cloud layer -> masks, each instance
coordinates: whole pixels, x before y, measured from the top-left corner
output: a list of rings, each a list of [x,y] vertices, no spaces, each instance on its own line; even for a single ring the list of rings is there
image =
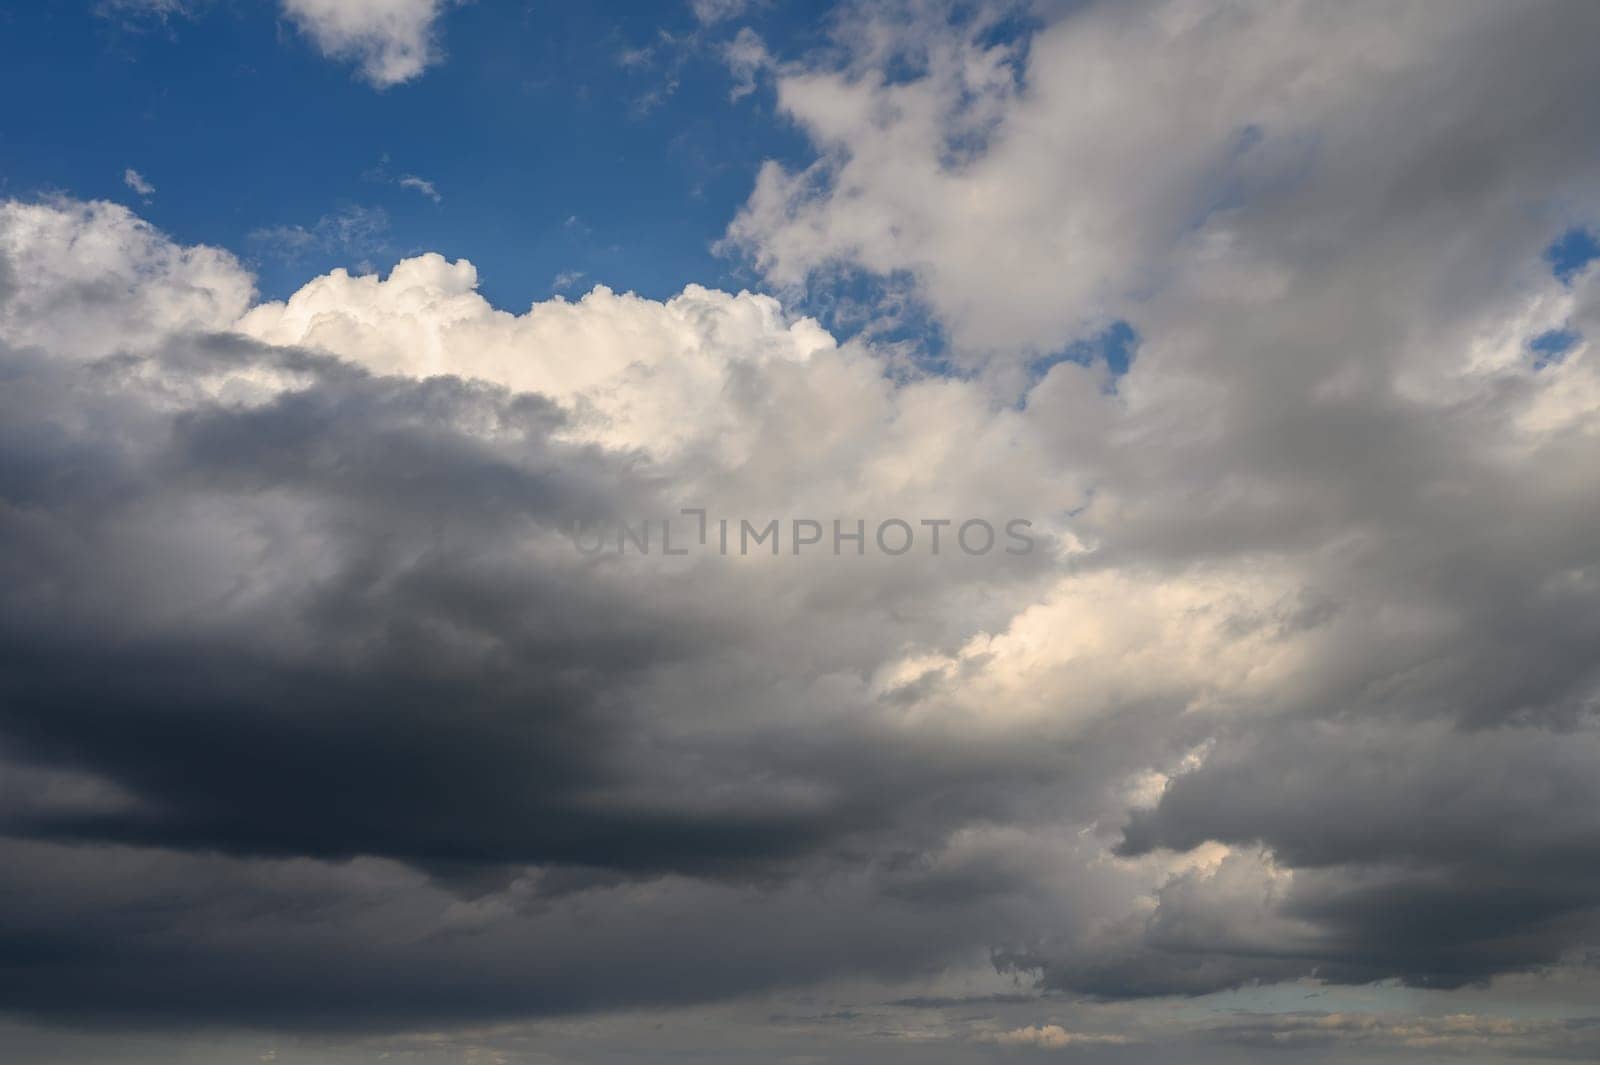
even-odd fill
[[[333,271],[270,303],[228,252],[176,243],[120,206],[66,200],[0,206],[0,941],[0,999],[32,1017],[376,1029],[669,1007],[860,982],[901,989],[982,973],[1031,1002],[1112,1002],[1280,983],[1461,989],[1490,980],[1586,980],[1600,926],[1600,491],[1599,267],[1552,262],[1546,250],[1597,221],[1592,5],[1452,4],[1448,20],[1384,7],[1170,2],[1051,12],[1037,32],[922,5],[845,11],[823,54],[769,60],[780,103],[818,149],[810,168],[768,165],[729,233],[783,297],[689,286],[661,302],[598,287],[510,312],[483,299],[472,263],[424,253],[371,276]],[[734,519],[1031,519],[1040,546],[1030,554],[581,554],[568,537],[574,522],[654,519],[697,507]],[[1204,1031],[1209,1046],[1592,1053],[1589,1029],[1478,1016],[1417,1020],[1333,1011],[1233,1017]],[[867,337],[840,338],[803,313],[837,278],[903,284],[946,331],[957,374],[926,374]],[[950,1055],[1055,1053],[1134,1061],[1172,1030],[1021,1012],[939,1031]],[[330,38],[392,84],[421,70],[434,8],[425,4],[391,54],[347,26]],[[1134,338],[1131,364],[1114,366],[1089,343],[1116,321]]]

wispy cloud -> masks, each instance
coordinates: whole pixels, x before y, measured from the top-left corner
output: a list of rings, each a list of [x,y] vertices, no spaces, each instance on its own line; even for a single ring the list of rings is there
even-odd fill
[[[442,202],[443,197],[437,190],[433,182],[414,175],[403,175],[396,181],[400,187],[416,191],[438,203]]]
[[[126,186],[141,196],[147,198],[153,196],[157,190],[155,186],[148,181],[136,170],[132,168],[125,168],[123,179]]]
[[[390,185],[416,192],[439,204],[444,198],[433,181],[412,173],[396,173],[392,166],[392,159],[388,153],[384,153],[376,165],[362,172],[363,180],[381,184]]]
[[[293,224],[259,228],[249,233],[249,239],[264,254],[286,262],[295,262],[312,253],[338,253],[358,260],[385,250],[390,223],[387,213],[382,208],[353,205],[320,217],[309,226]]]
[[[102,0],[93,8],[95,15],[118,23],[130,30],[146,28],[153,24],[163,24],[175,18],[191,18],[195,16],[204,0]]]
[[[709,25],[736,17],[743,13],[748,6],[748,0],[691,0],[691,9],[697,21],[704,25]]]

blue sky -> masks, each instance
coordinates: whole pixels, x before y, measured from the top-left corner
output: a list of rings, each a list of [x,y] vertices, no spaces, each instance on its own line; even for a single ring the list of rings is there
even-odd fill
[[[219,244],[252,261],[266,297],[283,297],[314,273],[366,260],[383,270],[400,256],[426,249],[473,260],[491,301],[519,309],[551,294],[557,275],[581,272],[580,291],[595,283],[663,298],[690,281],[736,289],[754,281],[738,262],[711,251],[766,158],[805,159],[806,141],[773,113],[771,91],[763,86],[735,101],[721,50],[737,26],[750,26],[800,48],[818,32],[819,10],[803,5],[772,5],[736,22],[701,27],[687,4],[464,4],[447,11],[440,24],[445,59],[411,81],[378,91],[357,77],[352,63],[328,60],[272,5],[215,3],[163,18],[66,1],[8,6],[0,36],[0,94],[17,102],[0,128],[0,192],[25,198],[51,192],[124,201],[181,241]],[[305,227],[353,210],[382,211],[388,226],[356,247],[312,247],[292,262],[255,234],[278,227]],[[129,166],[157,190],[146,199],[123,184]],[[408,174],[433,183],[440,201],[396,183]]]

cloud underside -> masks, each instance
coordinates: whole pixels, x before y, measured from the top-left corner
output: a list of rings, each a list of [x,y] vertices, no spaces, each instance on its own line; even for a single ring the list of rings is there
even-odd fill
[[[1580,960],[1595,942],[1600,891],[1600,495],[1599,271],[1553,274],[1544,249],[1595,216],[1593,5],[1452,4],[1448,20],[1379,7],[1091,5],[1008,45],[992,25],[847,13],[836,54],[777,68],[778,100],[819,148],[808,172],[769,166],[729,233],[786,298],[688,288],[666,302],[597,289],[510,315],[483,300],[471,263],[420,255],[382,277],[333,272],[266,304],[227,252],[178,245],[120,207],[64,201],[0,205],[0,940],[0,1000],[36,1015],[336,1027],[409,1025],[696,1002],[847,977],[895,983],[978,961],[1041,991],[1116,1000],[1293,980],[1453,987]],[[574,519],[653,517],[700,505],[733,517],[1033,518],[1042,548],[1028,557],[582,557],[565,536]],[[801,312],[841,271],[900,278],[948,331],[961,376],[919,375],[894,348],[835,337]],[[1125,1037],[1035,1020],[973,1038],[984,1047],[1117,1050]],[[1368,1022],[1338,1018],[1229,1029],[1243,1043],[1379,1038]],[[1116,320],[1138,333],[1131,366],[1060,356]],[[1556,328],[1577,338],[1556,360],[1528,345]],[[1478,1039],[1441,1021],[1415,1039]]]

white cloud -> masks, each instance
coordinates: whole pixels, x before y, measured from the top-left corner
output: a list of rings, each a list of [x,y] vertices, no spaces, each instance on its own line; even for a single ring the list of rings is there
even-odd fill
[[[279,0],[284,15],[328,58],[355,63],[361,77],[377,89],[385,89],[414,79],[441,60],[437,22],[456,0]],[[99,17],[120,21],[127,29],[140,30],[154,23],[165,24],[176,18],[194,19],[207,12],[208,0],[99,0],[94,9]]]
[[[1216,714],[1264,713],[1280,706],[1305,679],[1305,659],[1319,634],[1296,630],[1291,620],[1301,609],[1299,575],[1268,560],[1251,559],[1243,565],[1182,573],[1094,572],[1063,578],[1055,587],[1038,589],[1039,601],[1014,617],[1003,632],[981,633],[949,656],[920,656],[884,664],[874,685],[889,698],[910,685],[920,697],[905,704],[905,714],[921,722],[1000,733],[1035,724],[1065,733],[1089,728],[1131,703],[1171,703]]]
[[[734,18],[742,14],[748,5],[748,0],[691,0],[690,5],[697,20],[704,25],[708,25]]]
[[[737,100],[755,91],[757,75],[771,65],[772,60],[760,36],[748,27],[743,27],[733,39],[725,44],[723,50],[724,58],[734,78],[734,87],[730,93],[732,99]]]
[[[402,175],[397,182],[400,187],[416,191],[437,203],[442,202],[442,196],[431,181],[412,175]]]
[[[137,171],[132,168],[126,168],[123,179],[126,186],[138,194],[147,198],[155,194],[156,188],[151,184]]]
[[[0,203],[0,271],[6,276],[5,297],[0,303],[0,336],[14,344],[37,345],[68,359],[87,360],[124,350],[147,351],[177,336],[225,330],[247,309],[255,291],[253,279],[228,252],[202,245],[179,246],[122,206],[106,202],[5,203]]]
[[[1271,299],[1295,267],[1278,256],[1309,238],[1333,238],[1345,207],[1376,223],[1381,204],[1361,201],[1361,181],[1342,159],[1362,158],[1393,180],[1438,158],[1441,140],[1484,108],[1502,124],[1522,105],[1471,79],[1471,57],[1497,52],[1508,76],[1525,57],[1503,41],[1511,15],[1500,5],[1467,2],[1441,20],[1414,10],[1395,20],[1359,5],[1340,16],[1295,3],[1214,5],[1177,1],[1087,4],[1028,38],[1026,51],[999,32],[991,15],[950,24],[941,5],[859,6],[836,35],[845,60],[781,64],[776,77],[779,107],[805,129],[819,153],[815,164],[795,170],[770,161],[729,232],[775,283],[794,291],[843,264],[884,275],[908,272],[967,360],[1014,359],[1054,350],[1116,316],[1131,316],[1186,268],[1242,298]],[[1237,231],[1237,216],[1256,200],[1272,208],[1271,227]],[[1376,112],[1412,114],[1426,136],[1415,139],[1369,117]],[[1507,124],[1506,137],[1533,139],[1539,134]],[[1454,95],[1434,92],[1443,83],[1466,87]],[[1426,68],[1435,81],[1420,86],[1415,71]]]
[[[240,332],[271,343],[312,345],[383,371],[418,375],[455,372],[570,402],[584,432],[614,445],[666,451],[727,422],[720,393],[739,364],[758,359],[804,360],[814,352],[833,348],[833,340],[810,319],[790,322],[772,298],[744,293],[736,296],[692,286],[664,304],[598,286],[575,304],[560,300],[536,304],[521,316],[496,310],[475,291],[478,278],[473,264],[432,254],[402,261],[384,278],[335,272],[308,283],[285,302],[257,306],[239,322]]]
[[[354,261],[365,262],[385,249],[390,219],[382,208],[351,205],[322,216],[309,227],[297,224],[265,227],[252,231],[248,238],[261,250],[281,260],[292,263],[312,252],[340,254]]]
[[[1129,1042],[1128,1037],[1114,1034],[1088,1034],[1072,1032],[1057,1024],[1031,1025],[1003,1032],[994,1036],[992,1041],[1001,1045],[1035,1047],[1043,1049],[1062,1049],[1075,1046],[1096,1045],[1121,1045]]]
[[[362,77],[377,88],[388,88],[414,79],[440,59],[436,24],[449,0],[282,0],[284,12],[312,41],[326,57],[356,62]]]

